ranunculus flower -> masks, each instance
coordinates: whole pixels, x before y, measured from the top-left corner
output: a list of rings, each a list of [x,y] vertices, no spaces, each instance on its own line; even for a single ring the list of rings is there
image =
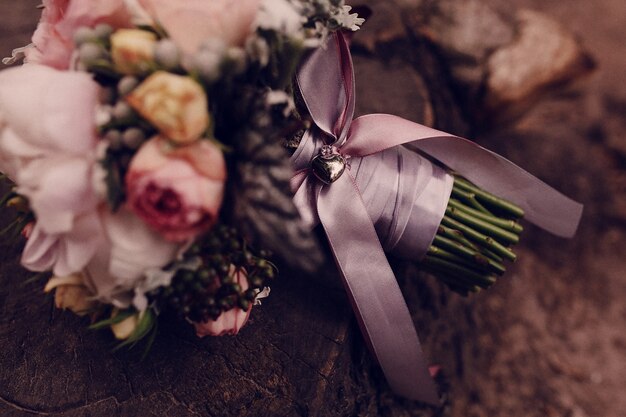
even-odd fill
[[[83,316],[87,314],[96,307],[98,306],[98,302],[93,299],[93,295],[84,284],[82,274],[75,274],[65,277],[54,277],[49,280],[45,287],[44,291],[49,292],[55,289],[55,306],[60,309],[68,309],[79,316]]]
[[[127,96],[128,103],[144,117],[157,127],[164,136],[178,143],[185,144],[193,142],[200,138],[209,125],[208,100],[202,87],[190,77],[159,71],[150,76]]]
[[[74,47],[73,35],[77,28],[84,26],[92,27],[100,23],[107,23],[115,28],[130,27],[131,17],[125,5],[123,0],[43,0],[44,7],[41,19],[32,39],[34,47],[26,51],[27,63],[48,65],[58,69],[67,69],[70,64],[70,60]]]
[[[92,178],[97,161],[95,149],[97,141],[94,119],[99,87],[87,73],[61,72],[45,66],[28,65],[0,72],[0,118],[3,122],[0,127],[0,153],[2,157],[2,169],[17,185],[17,192],[26,197],[37,219],[22,255],[22,263],[26,268],[36,271],[53,270],[56,276],[67,276],[81,271],[94,254],[100,242],[100,224],[96,210],[99,200],[93,188]]]
[[[211,320],[204,322],[193,322],[197,337],[232,335],[236,335],[246,323],[249,317],[252,308],[252,304],[247,310],[243,310],[237,307],[223,313],[215,320]],[[246,291],[249,287],[246,270],[242,268],[237,269],[232,265],[230,273],[235,282],[241,286],[242,291]]]
[[[154,61],[154,49],[157,41],[157,37],[154,33],[143,30],[135,29],[119,29],[111,35],[111,56],[116,69],[120,72],[126,74],[140,74],[145,72]]]
[[[193,238],[212,227],[216,221],[223,197],[224,184],[226,177],[225,162],[221,150],[214,144],[206,140],[198,141],[191,145],[180,147],[174,147],[162,138],[156,137],[145,143],[131,161],[126,180],[127,204],[139,217],[168,240],[176,242],[182,242]]]
[[[165,0],[140,0],[140,2],[156,19],[185,53],[190,54],[196,52],[201,43],[210,38],[217,38],[232,46],[242,46],[253,28],[257,13],[259,9],[260,0],[236,0],[193,0],[179,1]]]

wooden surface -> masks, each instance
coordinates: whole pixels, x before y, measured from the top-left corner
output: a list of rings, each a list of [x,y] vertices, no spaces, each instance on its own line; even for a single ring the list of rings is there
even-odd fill
[[[626,259],[622,256],[626,241],[626,181],[624,153],[619,149],[626,93],[608,82],[600,87],[569,90],[544,102],[513,125],[480,135],[480,141],[588,205],[578,238],[571,241],[557,240],[531,226],[520,249],[521,257],[506,278],[492,290],[466,300],[448,292],[408,264],[393,263],[429,359],[443,367],[442,390],[446,406],[436,410],[393,397],[367,352],[332,264],[312,278],[284,268],[272,288],[272,296],[253,312],[251,323],[236,337],[197,339],[186,325],[165,320],[149,357],[140,362],[141,352],[110,352],[114,342],[110,334],[86,330],[86,320],[54,310],[51,298],[43,294],[41,283],[23,284],[29,275],[18,266],[19,248],[0,245],[0,416],[12,417],[41,415],[57,417],[110,416],[466,416],[616,417],[626,415],[623,393],[626,358],[626,339],[623,331]],[[474,136],[463,116],[472,112],[458,107],[445,61],[402,26],[403,17],[380,1],[369,1],[379,16],[355,40],[358,113],[388,112],[459,134]],[[1,0],[0,50],[7,56],[12,47],[25,44],[37,18],[37,0]],[[587,112],[590,101],[598,99],[603,107],[592,119]],[[584,2],[575,1],[581,9],[571,20],[584,19]],[[1,211],[0,223],[6,223],[7,211]],[[614,3],[601,0],[602,8]]]

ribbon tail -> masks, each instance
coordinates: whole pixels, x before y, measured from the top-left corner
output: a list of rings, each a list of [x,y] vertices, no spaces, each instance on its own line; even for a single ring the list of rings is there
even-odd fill
[[[386,257],[352,176],[347,172],[331,186],[323,187],[319,192],[317,204],[319,217],[326,233],[361,327],[392,389],[398,394],[407,398],[435,405],[439,404],[436,387],[429,374],[428,367],[409,311],[395,277]]]
[[[505,158],[466,139],[433,129],[395,116],[383,114],[361,116],[352,123],[349,142],[342,148],[342,152],[355,156],[366,156],[394,146],[404,144],[408,147],[420,150],[461,174],[485,190],[515,203],[524,209],[526,219],[545,230],[562,237],[571,237],[575,234],[583,212],[583,206],[564,195]]]

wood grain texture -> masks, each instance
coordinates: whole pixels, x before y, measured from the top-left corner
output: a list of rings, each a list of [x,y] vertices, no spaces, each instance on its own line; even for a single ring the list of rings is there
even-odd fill
[[[115,342],[107,331],[96,332],[87,330],[88,321],[54,309],[52,297],[43,294],[41,282],[22,284],[31,275],[19,267],[19,247],[1,246],[0,296],[0,414],[4,416],[42,415],[59,417],[98,416],[260,416],[333,416],[374,415],[402,410],[409,415],[432,415],[434,411],[394,397],[366,350],[338,275],[332,263],[314,277],[281,268],[280,276],[272,287],[272,296],[253,312],[251,321],[237,337],[197,339],[188,325],[166,318],[162,321],[157,339],[149,355],[141,362],[141,351],[110,352]],[[359,81],[359,112],[397,112],[414,120],[432,122],[435,114],[426,83],[411,61],[403,57],[408,40],[394,47],[393,64],[385,63],[387,58],[366,53],[356,58]],[[405,287],[411,306],[428,346],[453,337],[434,336],[436,326],[449,328],[444,321],[449,307],[440,304],[449,296],[416,280],[418,272],[408,265],[400,265],[399,275],[405,278]],[[9,51],[13,46],[25,44],[36,20],[35,2],[25,2],[16,8],[5,2],[1,6],[11,21],[0,38],[0,49]],[[391,91],[384,101],[375,86]],[[369,84],[370,77],[379,77],[379,82]]]
[[[269,299],[253,312],[250,324],[236,338],[197,339],[188,326],[165,318],[151,354],[142,363],[139,351],[110,352],[114,342],[110,333],[88,331],[85,320],[54,310],[51,297],[43,295],[41,283],[23,284],[29,275],[19,267],[19,248],[0,244],[0,415],[9,417],[225,416],[541,417],[626,416],[624,397],[626,345],[623,329],[626,261],[622,253],[626,242],[626,167],[622,145],[626,96],[621,79],[623,69],[610,64],[624,59],[617,52],[625,42],[623,31],[626,8],[621,0],[575,1],[576,7],[554,0],[483,0],[506,9],[513,4],[538,7],[586,32],[605,66],[601,82],[592,89],[567,90],[536,106],[518,122],[488,133],[470,129],[463,115],[473,111],[457,106],[465,91],[454,90],[449,64],[430,42],[424,42],[410,25],[415,19],[388,6],[389,0],[368,0],[375,16],[354,40],[357,87],[358,114],[374,112],[393,113],[461,135],[480,136],[480,142],[507,157],[588,206],[579,235],[572,241],[557,240],[531,226],[519,247],[520,260],[492,290],[466,300],[449,293],[410,264],[392,262],[430,361],[443,366],[445,406],[437,411],[393,396],[365,348],[333,264],[311,277],[282,267]],[[13,47],[26,44],[37,18],[37,0],[0,0],[0,51],[7,56]],[[600,32],[592,28],[607,16],[609,24]],[[396,0],[412,8],[422,0]],[[0,211],[0,224],[7,222],[8,211]]]

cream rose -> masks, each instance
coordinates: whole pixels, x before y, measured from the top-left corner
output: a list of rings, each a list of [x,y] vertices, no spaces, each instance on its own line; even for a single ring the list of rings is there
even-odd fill
[[[187,144],[195,141],[201,137],[209,125],[208,100],[202,87],[189,77],[159,71],[149,77],[127,96],[128,103],[144,117],[160,130],[162,135],[180,144]]]
[[[138,74],[145,73],[154,62],[154,50],[157,40],[155,33],[137,29],[118,29],[111,37],[111,56],[116,69],[120,72],[126,74]]]

